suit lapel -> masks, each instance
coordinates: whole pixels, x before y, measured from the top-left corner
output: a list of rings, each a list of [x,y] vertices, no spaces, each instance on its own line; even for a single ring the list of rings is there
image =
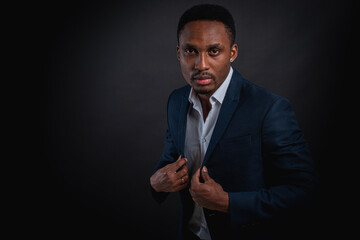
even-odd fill
[[[179,149],[180,153],[178,154],[182,154],[184,157],[184,153],[185,137],[186,133],[187,115],[189,104],[188,98],[190,91],[191,87],[188,87],[184,93],[183,97],[182,95],[180,110],[179,118],[179,122],[178,127],[179,125],[179,132],[178,130],[179,136]]]
[[[217,121],[209,144],[202,165],[203,166],[205,165],[218,142],[225,131],[236,109],[239,102],[241,78],[239,73],[234,70],[232,78],[227,90],[223,103],[221,107]]]

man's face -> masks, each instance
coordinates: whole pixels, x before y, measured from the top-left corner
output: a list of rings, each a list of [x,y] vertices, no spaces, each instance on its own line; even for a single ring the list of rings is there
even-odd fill
[[[223,23],[216,21],[201,20],[189,22],[185,26],[179,37],[179,44],[177,47],[177,55],[180,62],[181,70],[184,78],[193,88],[198,94],[203,94],[210,95],[214,93],[224,81],[228,74],[230,69],[230,58],[235,59],[237,55],[237,45],[235,44],[231,46],[231,41],[229,35]]]

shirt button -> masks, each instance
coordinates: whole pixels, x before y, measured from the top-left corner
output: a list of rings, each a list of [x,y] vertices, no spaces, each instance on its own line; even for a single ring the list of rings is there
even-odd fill
[[[204,137],[201,139],[202,143],[205,143],[206,141],[206,139]]]

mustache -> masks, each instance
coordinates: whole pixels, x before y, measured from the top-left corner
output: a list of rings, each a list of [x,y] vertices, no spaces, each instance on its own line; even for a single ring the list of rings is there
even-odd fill
[[[215,76],[212,73],[208,72],[196,72],[198,73],[194,73],[191,77],[191,80],[201,79],[210,78],[214,80],[215,80]]]

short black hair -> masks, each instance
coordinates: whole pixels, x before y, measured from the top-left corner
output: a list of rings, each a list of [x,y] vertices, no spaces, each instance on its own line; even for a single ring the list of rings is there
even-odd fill
[[[229,11],[225,8],[219,5],[207,4],[200,4],[193,7],[184,12],[179,21],[177,29],[177,39],[179,43],[179,37],[184,27],[188,22],[200,20],[206,20],[217,21],[222,22],[225,26],[229,34],[230,39],[232,44],[234,44],[235,38],[236,33],[234,20],[232,16]]]

